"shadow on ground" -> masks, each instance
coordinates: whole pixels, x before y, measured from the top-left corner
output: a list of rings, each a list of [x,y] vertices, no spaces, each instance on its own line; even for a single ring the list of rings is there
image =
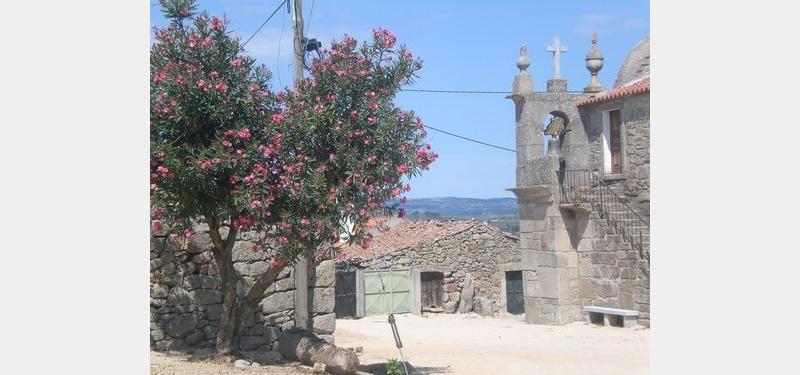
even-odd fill
[[[410,375],[446,374],[451,373],[449,366],[447,367],[417,367],[407,362],[406,363]],[[372,364],[358,366],[360,371],[375,375],[386,375],[385,363],[376,363]]]

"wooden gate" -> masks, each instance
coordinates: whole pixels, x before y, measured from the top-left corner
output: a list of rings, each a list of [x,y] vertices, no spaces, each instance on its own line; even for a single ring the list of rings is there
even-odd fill
[[[421,301],[422,307],[442,307],[443,281],[443,274],[440,272],[423,272],[420,274],[421,294]]]
[[[335,310],[336,318],[355,317],[356,313],[356,271],[336,271],[335,288]]]
[[[506,289],[507,311],[512,314],[520,314],[524,313],[523,287],[522,278],[522,271],[508,271],[506,274]]]

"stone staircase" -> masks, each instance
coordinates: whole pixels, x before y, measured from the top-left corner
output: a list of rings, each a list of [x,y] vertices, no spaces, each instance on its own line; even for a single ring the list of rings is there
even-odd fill
[[[606,232],[607,238],[616,242],[624,242],[624,250],[634,250],[638,251],[642,260],[646,260],[649,265],[650,243],[650,232],[649,223],[609,186],[602,179],[598,178],[589,170],[565,170],[560,172],[561,198],[562,203],[573,204],[589,204],[593,212],[598,216],[600,225]]]

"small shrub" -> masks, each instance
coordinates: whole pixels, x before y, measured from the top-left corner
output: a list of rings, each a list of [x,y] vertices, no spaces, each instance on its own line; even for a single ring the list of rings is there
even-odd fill
[[[385,366],[386,368],[386,374],[389,375],[404,375],[404,373],[401,362],[400,362],[396,359],[392,358],[394,359],[388,359],[388,360]]]

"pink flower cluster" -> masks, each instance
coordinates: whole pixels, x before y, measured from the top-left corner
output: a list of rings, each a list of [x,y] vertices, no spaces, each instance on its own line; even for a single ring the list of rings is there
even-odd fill
[[[418,163],[422,169],[427,170],[430,164],[434,162],[438,157],[436,153],[431,151],[431,146],[428,144],[419,148],[416,153],[417,164]]]
[[[408,172],[409,171],[409,167],[405,164],[400,164],[396,169],[398,174],[404,174]]]
[[[153,224],[153,231],[157,234],[164,234],[163,229],[164,231],[164,226],[162,222],[158,221],[155,221]]]
[[[380,44],[385,48],[392,48],[396,41],[396,37],[388,29],[378,28],[373,31],[376,43]]]
[[[218,31],[223,29],[224,27],[224,22],[220,19],[217,17],[213,17],[211,20],[211,30]]]
[[[247,214],[236,217],[233,221],[233,226],[237,228],[238,229],[245,229],[249,227],[253,224],[253,220],[251,216]]]

